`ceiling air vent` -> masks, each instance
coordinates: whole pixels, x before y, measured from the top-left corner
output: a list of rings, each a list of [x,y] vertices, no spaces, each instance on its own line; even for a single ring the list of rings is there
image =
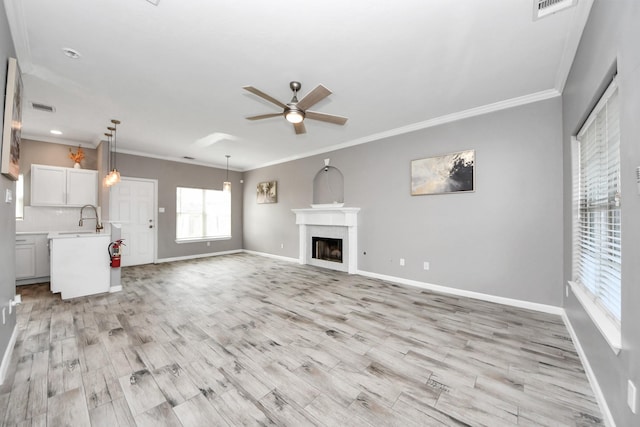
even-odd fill
[[[533,19],[536,20],[550,15],[571,7],[577,3],[577,0],[534,0],[534,8]]]
[[[40,111],[52,113],[55,112],[55,107],[48,105],[40,103],[35,102],[31,102],[31,105],[33,109]]]

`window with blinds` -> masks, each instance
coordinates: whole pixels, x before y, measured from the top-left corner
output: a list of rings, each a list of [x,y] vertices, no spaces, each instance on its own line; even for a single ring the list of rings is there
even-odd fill
[[[620,136],[618,90],[615,79],[605,92],[578,134],[576,155],[577,171],[574,171],[574,210],[575,214],[574,231],[573,289],[587,311],[613,347],[619,348],[619,336],[621,316],[621,200],[620,177]]]

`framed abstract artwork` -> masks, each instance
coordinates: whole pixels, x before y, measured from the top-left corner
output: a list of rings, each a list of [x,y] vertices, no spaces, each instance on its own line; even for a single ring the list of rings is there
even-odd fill
[[[18,180],[19,171],[20,144],[22,121],[21,123],[22,101],[22,94],[23,90],[21,76],[19,67],[15,58],[8,58],[6,90],[5,98],[3,131],[2,138],[2,147],[0,171],[2,174],[13,180]]]
[[[411,195],[425,195],[464,192],[471,192],[475,191],[474,184],[475,150],[469,150],[436,157],[415,160],[411,161]]]

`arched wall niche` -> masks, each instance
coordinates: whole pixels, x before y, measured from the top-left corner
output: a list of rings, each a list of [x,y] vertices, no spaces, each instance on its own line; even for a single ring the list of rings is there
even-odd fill
[[[331,205],[344,203],[344,179],[343,175],[339,169],[328,164],[330,160],[326,159],[324,167],[318,171],[314,178],[313,185],[313,204],[318,205]]]

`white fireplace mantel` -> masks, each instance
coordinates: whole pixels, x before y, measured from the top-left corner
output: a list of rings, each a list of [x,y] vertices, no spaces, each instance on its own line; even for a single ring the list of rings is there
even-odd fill
[[[303,209],[291,209],[296,215],[296,223],[299,227],[299,263],[304,264],[311,264],[355,274],[357,270],[357,245],[358,239],[357,232],[358,220],[357,215],[361,208],[347,207],[315,207]],[[324,262],[312,259],[311,252],[311,231],[314,233],[327,234],[322,237],[337,237],[336,234],[343,236],[343,244],[346,249],[343,258],[343,263]]]

